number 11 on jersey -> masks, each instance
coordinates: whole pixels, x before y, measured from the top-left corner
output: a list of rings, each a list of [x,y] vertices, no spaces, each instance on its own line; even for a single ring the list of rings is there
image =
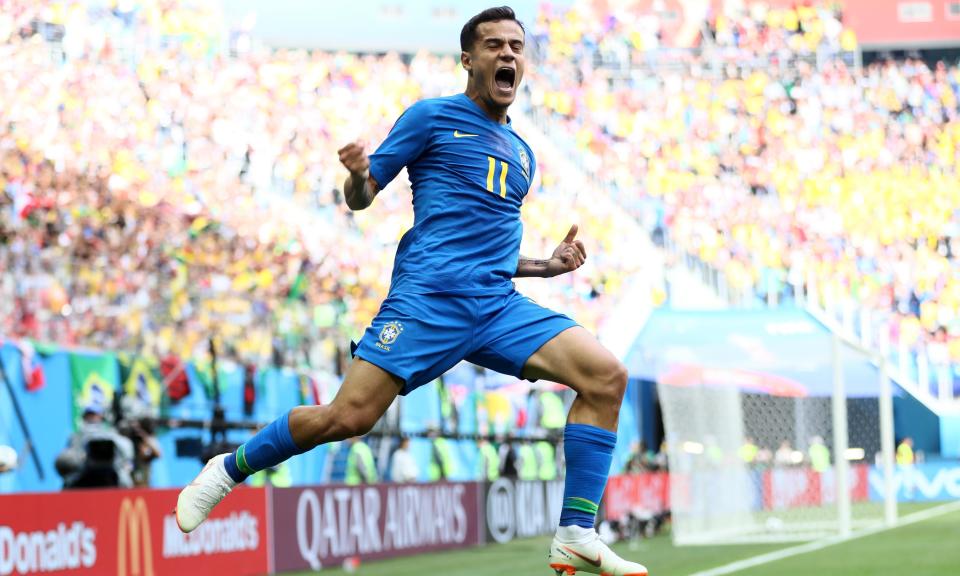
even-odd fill
[[[497,161],[494,157],[488,156],[488,171],[486,183],[487,191],[494,192],[494,184]],[[501,168],[499,182],[500,195],[502,198],[506,198],[506,181],[509,165],[505,162],[501,160],[500,163]]]

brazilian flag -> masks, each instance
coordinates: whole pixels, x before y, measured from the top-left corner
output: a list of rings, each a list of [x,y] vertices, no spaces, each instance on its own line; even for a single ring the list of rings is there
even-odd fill
[[[121,378],[124,394],[138,398],[143,403],[151,406],[159,412],[163,396],[162,380],[160,376],[159,363],[156,358],[145,356],[138,356],[122,353],[117,356],[120,363]]]
[[[318,382],[313,377],[306,373],[301,373],[299,377],[300,401],[300,405],[319,405],[321,401]]]
[[[112,354],[74,354],[69,357],[72,378],[73,408],[75,428],[80,422],[85,409],[92,409],[108,414],[112,407],[113,399],[119,383],[119,369],[116,357]]]
[[[215,395],[214,392],[214,377],[213,366],[211,362],[204,360],[192,361],[192,372],[188,370],[188,377],[192,375],[196,380],[192,379],[191,386],[197,383],[201,385],[208,399],[213,399]]]

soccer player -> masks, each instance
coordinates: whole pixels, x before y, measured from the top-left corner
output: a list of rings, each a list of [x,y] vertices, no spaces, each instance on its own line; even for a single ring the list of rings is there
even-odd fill
[[[348,144],[339,151],[339,158],[350,174],[344,184],[346,202],[352,210],[363,210],[405,166],[412,184],[415,221],[398,246],[389,294],[360,342],[336,398],[327,406],[299,406],[281,416],[233,453],[216,456],[180,494],[176,508],[179,527],[187,533],[197,527],[228,492],[249,475],[327,442],[339,441],[368,432],[395,399],[436,378],[462,360],[525,379],[544,379],[565,384],[577,392],[565,429],[566,480],[560,524],[550,549],[548,564],[559,575],[581,572],[614,576],[646,576],[646,567],[620,558],[601,541],[593,525],[610,468],[619,411],[627,379],[625,367],[588,332],[566,316],[541,307],[515,290],[512,277],[551,277],[577,270],[587,257],[575,224],[549,258],[535,259],[518,255],[522,232],[519,209],[537,170],[532,150],[513,130],[507,113],[524,74],[525,31],[510,7],[490,8],[471,18],[461,31],[461,61],[469,76],[465,93],[420,101],[402,114],[381,146],[369,158],[360,144]]]

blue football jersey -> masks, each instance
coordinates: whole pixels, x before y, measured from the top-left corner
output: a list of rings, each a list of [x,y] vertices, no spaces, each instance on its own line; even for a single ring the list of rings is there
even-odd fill
[[[519,208],[533,181],[536,165],[532,150],[513,130],[510,124],[501,124],[491,120],[465,93],[453,96],[419,101],[402,114],[383,143],[370,158],[370,173],[383,188],[406,166],[413,187],[414,226],[404,234],[397,250],[390,293],[439,294],[478,296],[510,292],[513,288],[512,278],[517,269],[522,230]]]

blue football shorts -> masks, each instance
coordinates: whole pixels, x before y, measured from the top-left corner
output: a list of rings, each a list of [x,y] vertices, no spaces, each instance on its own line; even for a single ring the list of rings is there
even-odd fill
[[[394,294],[385,299],[378,313],[354,350],[354,356],[361,358],[404,380],[403,395],[435,379],[463,360],[521,379],[521,372],[528,359],[547,342],[561,332],[578,324],[566,316],[543,307],[514,290],[506,294],[476,297],[411,294]]]

